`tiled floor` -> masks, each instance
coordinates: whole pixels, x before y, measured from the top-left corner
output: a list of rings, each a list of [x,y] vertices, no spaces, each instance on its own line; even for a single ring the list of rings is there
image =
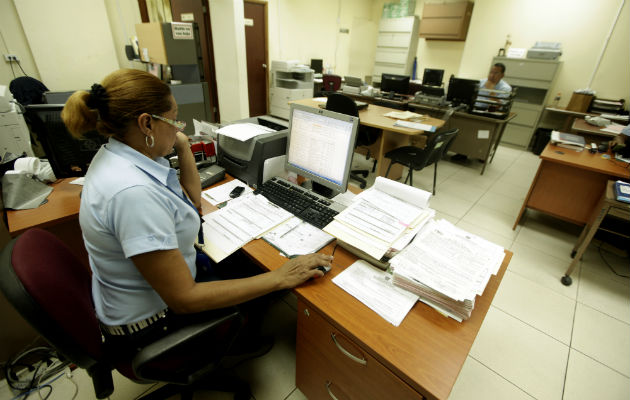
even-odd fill
[[[437,194],[430,203],[439,218],[444,218],[467,230],[510,249],[514,255],[501,285],[451,394],[451,399],[630,399],[630,280],[614,274],[604,262],[594,242],[573,275],[573,285],[565,288],[559,280],[571,261],[569,255],[580,231],[579,227],[530,211],[515,231],[512,226],[540,161],[532,153],[500,145],[493,163],[488,166],[484,175],[478,175],[482,165],[475,159],[459,165],[445,160],[439,164]],[[295,338],[296,312],[295,297],[289,294],[275,304],[267,322],[267,329],[276,333],[276,344],[270,353],[239,368],[238,373],[250,382],[255,400],[296,400],[305,398],[295,386]],[[113,399],[133,399],[152,387],[145,385],[137,385],[117,375]],[[603,256],[620,275],[630,275],[630,261],[615,254],[603,251]],[[74,379],[79,385],[78,399],[94,399],[90,380],[84,372],[77,371]],[[50,399],[72,398],[74,387],[65,377],[56,382]],[[430,168],[414,175],[414,185],[430,191],[434,171]],[[195,399],[226,399],[231,397],[217,393],[196,394]],[[5,389],[0,391],[0,398],[12,398]],[[357,157],[356,163],[363,163],[365,158]]]

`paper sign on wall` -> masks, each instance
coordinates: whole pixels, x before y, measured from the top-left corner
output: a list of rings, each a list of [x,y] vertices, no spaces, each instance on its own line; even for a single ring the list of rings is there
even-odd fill
[[[173,39],[178,40],[191,40],[194,38],[193,33],[193,28],[192,23],[182,22],[171,22]]]
[[[244,18],[244,25],[247,26],[254,26],[254,20],[250,18]]]
[[[509,48],[507,52],[507,57],[510,58],[525,58],[527,49],[523,48]]]
[[[478,130],[477,137],[479,139],[488,139],[489,137],[489,130]]]
[[[193,22],[194,20],[194,14],[192,13],[181,13],[180,16],[181,21],[184,22]]]

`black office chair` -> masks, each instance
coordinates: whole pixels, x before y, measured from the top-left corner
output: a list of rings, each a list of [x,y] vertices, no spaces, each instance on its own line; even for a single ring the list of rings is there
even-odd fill
[[[335,93],[329,95],[326,104],[326,109],[332,111],[344,114],[358,117],[358,109],[355,101],[351,98],[342,94]],[[380,133],[379,130],[371,127],[359,126],[355,148],[360,147],[366,147],[375,143],[378,139]],[[363,169],[364,170],[351,170],[350,178],[360,182],[360,188],[365,188],[367,184],[365,179],[371,171]],[[367,150],[366,159],[369,159],[371,154],[368,148]],[[375,159],[372,170],[373,173],[375,170],[377,161]]]
[[[413,170],[420,170],[429,165],[434,164],[433,193],[435,196],[435,191],[438,162],[448,150],[453,140],[458,133],[459,129],[453,129],[440,132],[429,138],[425,148],[423,149],[413,146],[405,146],[391,151],[385,154],[385,158],[390,159],[390,164],[385,175],[386,178],[393,164],[400,164],[408,167],[409,169],[405,182],[409,181],[409,185],[413,186]]]
[[[196,387],[236,392],[235,398],[249,399],[250,392],[247,384],[226,374],[223,367],[230,357],[226,355],[244,323],[243,315],[234,308],[218,310],[214,318],[176,330],[145,347],[135,354],[118,355],[115,359],[110,355],[116,351],[103,343],[99,324],[94,311],[91,294],[91,278],[89,269],[79,262],[62,241],[47,231],[35,228],[27,231],[7,244],[0,255],[0,288],[8,300],[25,319],[65,358],[87,370],[93,381],[96,397],[100,399],[108,397],[113,391],[111,370],[115,368],[126,377],[139,382],[166,382],[174,385],[166,385],[149,395],[151,399],[166,398],[181,392],[183,398],[192,399],[192,392]]]

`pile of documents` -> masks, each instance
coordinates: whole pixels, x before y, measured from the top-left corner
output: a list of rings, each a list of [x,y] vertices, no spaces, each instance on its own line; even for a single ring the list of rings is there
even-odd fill
[[[390,260],[394,284],[418,295],[420,300],[443,314],[460,322],[469,318],[474,307],[475,297],[482,294],[491,276],[498,272],[504,257],[504,251],[502,247],[460,229],[445,220],[431,220],[422,229],[411,243],[398,254]]]
[[[350,206],[336,216],[334,220],[322,230],[342,241],[362,251],[377,260],[394,255],[408,244],[427,221],[434,217],[435,211],[427,207],[432,193],[381,177],[377,177],[374,185],[353,198]]]
[[[562,147],[574,150],[579,152],[583,150],[585,145],[585,141],[584,137],[574,134],[564,133],[557,131],[552,131],[550,140],[552,144]]]

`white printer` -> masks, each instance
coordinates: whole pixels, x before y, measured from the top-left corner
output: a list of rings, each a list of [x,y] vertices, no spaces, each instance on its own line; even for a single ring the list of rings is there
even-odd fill
[[[24,152],[28,156],[34,156],[31,145],[30,134],[19,106],[13,101],[13,97],[7,86],[0,85],[0,157],[4,157],[5,153],[9,152],[21,156]]]
[[[527,58],[537,59],[554,60],[558,58],[562,53],[562,48],[561,43],[557,42],[536,42],[534,46],[528,50],[527,54]]]

